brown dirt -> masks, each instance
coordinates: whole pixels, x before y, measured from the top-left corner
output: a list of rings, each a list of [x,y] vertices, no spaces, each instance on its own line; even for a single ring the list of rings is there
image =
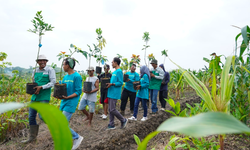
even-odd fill
[[[90,129],[87,125],[87,123],[82,121],[85,116],[80,111],[76,111],[72,117],[70,123],[70,127],[76,131],[79,134],[85,138],[78,149],[95,150],[101,149],[108,150],[118,149],[126,150],[130,150],[138,149],[133,136],[135,133],[141,140],[145,138],[149,133],[155,131],[160,124],[171,116],[170,114],[164,111],[159,111],[159,113],[155,116],[148,115],[148,120],[144,122],[139,121],[142,117],[144,111],[139,111],[138,116],[138,121],[129,121],[125,129],[119,129],[120,125],[119,120],[115,119],[116,129],[107,131],[105,130],[108,124],[108,120],[103,120],[99,117],[103,111],[100,110],[99,114],[95,114],[92,122],[92,126]],[[20,131],[17,138],[12,138],[7,142],[0,145],[0,150],[30,150],[28,149],[39,150],[41,149],[46,150],[50,150],[54,149],[53,141],[49,131],[46,125],[38,119],[37,119],[40,126],[39,133],[36,141],[28,144],[21,144],[20,141],[24,139],[28,136],[28,129],[26,128]],[[147,149],[155,148],[156,149],[163,149],[167,143],[170,136],[174,133],[162,132],[152,139],[149,143]],[[178,100],[181,104],[182,109],[186,107],[185,103],[191,104],[200,102],[200,98],[197,97],[193,91],[185,92],[184,97]],[[125,117],[127,118],[132,116],[129,112],[129,102],[126,108]],[[226,147],[229,142],[236,139],[231,139],[226,142]],[[119,101],[117,106],[118,110],[120,105]],[[171,107],[167,105],[168,111]],[[151,113],[150,109],[147,110]]]

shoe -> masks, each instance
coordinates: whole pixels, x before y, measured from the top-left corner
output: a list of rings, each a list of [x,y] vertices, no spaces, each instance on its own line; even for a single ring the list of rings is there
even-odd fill
[[[161,108],[160,110],[165,111],[165,108]]]
[[[123,117],[125,114],[125,112],[121,110],[120,113]]]
[[[79,135],[79,138],[78,139],[74,139],[73,144],[72,150],[76,150],[80,145],[83,139],[83,137]]]
[[[129,120],[125,118],[125,120],[122,124],[121,122],[121,129],[124,129],[126,126],[128,121]]]
[[[111,130],[115,129],[115,126],[108,125],[107,129],[105,130]]]
[[[103,114],[102,119],[105,119],[103,120],[107,119],[107,116],[105,114]]]
[[[137,121],[137,117],[136,119],[134,116],[131,117],[127,119],[130,120]]]
[[[152,116],[156,116],[158,112],[152,112],[151,114]]]
[[[144,117],[140,120],[142,121],[146,121],[147,119],[147,117]]]
[[[29,139],[21,141],[21,143],[28,143],[36,139],[37,135],[38,135],[39,125],[30,125],[30,130],[29,131],[30,135],[29,133]]]
[[[104,114],[103,114],[99,117],[102,118]]]

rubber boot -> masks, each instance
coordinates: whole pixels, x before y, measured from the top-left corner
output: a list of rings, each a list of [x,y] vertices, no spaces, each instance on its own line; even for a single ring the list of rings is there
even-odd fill
[[[21,141],[21,143],[28,143],[34,140],[34,138],[35,140],[38,134],[39,126],[40,125],[30,125],[30,128],[29,133],[30,131],[29,139]]]

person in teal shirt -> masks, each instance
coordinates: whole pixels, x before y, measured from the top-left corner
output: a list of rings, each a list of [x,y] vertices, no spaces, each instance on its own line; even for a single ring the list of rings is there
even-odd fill
[[[134,109],[134,113],[132,117],[127,119],[131,120],[135,120],[136,122],[137,118],[138,108],[140,101],[142,101],[142,103],[144,111],[143,118],[142,117],[141,121],[146,121],[147,119],[147,104],[146,104],[149,98],[149,91],[148,89],[150,81],[150,73],[148,68],[145,65],[140,68],[140,77],[141,77],[140,81],[140,85],[137,85],[138,92],[136,96]]]
[[[134,106],[136,95],[136,91],[133,86],[133,82],[139,81],[140,79],[139,75],[136,71],[135,73],[136,68],[136,64],[132,64],[130,72],[125,73],[129,76],[129,77],[125,84],[125,86],[122,92],[121,99],[121,105],[120,107],[122,116],[123,115],[125,115],[125,111],[128,98],[130,99],[130,112],[132,115],[134,110]]]
[[[74,70],[75,64],[75,60],[72,58],[66,58],[63,63],[63,67],[64,71],[68,73],[66,76],[64,76],[62,83],[67,85],[67,96],[61,96],[64,98],[61,100],[60,109],[66,117],[68,122],[75,111],[78,104],[79,99],[82,92],[82,77],[75,71]],[[81,143],[83,139],[83,137],[78,134],[73,130],[70,128],[71,134],[72,132],[73,141],[73,145],[72,149],[77,149]]]
[[[120,99],[121,95],[121,91],[123,83],[123,75],[122,71],[119,66],[121,61],[119,58],[115,57],[112,62],[112,67],[116,69],[112,74],[112,76],[110,80],[110,83],[107,83],[108,93],[107,98],[108,96],[108,100],[109,118],[109,123],[107,129],[107,130],[114,129],[115,129],[114,118],[115,117],[116,117],[120,120],[121,124],[121,128],[125,128],[128,121],[128,120],[121,115],[116,109],[116,104],[118,99]]]

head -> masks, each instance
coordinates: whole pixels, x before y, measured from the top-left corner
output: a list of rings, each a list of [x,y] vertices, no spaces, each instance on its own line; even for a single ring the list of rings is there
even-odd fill
[[[121,62],[120,58],[116,57],[115,57],[112,62],[112,67],[115,68],[120,65],[120,61]]]
[[[72,58],[66,58],[65,60],[64,58],[63,64],[63,68],[65,72],[67,72],[74,69],[75,65],[75,60]]]
[[[166,73],[165,68],[163,64],[160,64],[159,67],[163,69],[164,73],[165,71]]]
[[[152,67],[155,69],[157,68],[157,65],[158,63],[156,59],[153,59],[151,62]]]
[[[131,72],[135,72],[136,68],[136,64],[132,64],[131,69],[130,67],[131,71]]]
[[[94,74],[94,67],[90,67],[85,71],[87,71],[90,77],[92,77]]]
[[[40,69],[41,69],[45,68],[46,64],[47,64],[48,60],[45,55],[39,55],[37,60],[36,61],[38,64]]]
[[[110,68],[111,67],[107,64],[105,64],[104,69],[105,73],[108,73]]]
[[[149,78],[150,81],[150,73],[148,67],[144,65],[144,67],[143,65],[140,69],[140,77],[142,78],[144,74],[147,74]]]

